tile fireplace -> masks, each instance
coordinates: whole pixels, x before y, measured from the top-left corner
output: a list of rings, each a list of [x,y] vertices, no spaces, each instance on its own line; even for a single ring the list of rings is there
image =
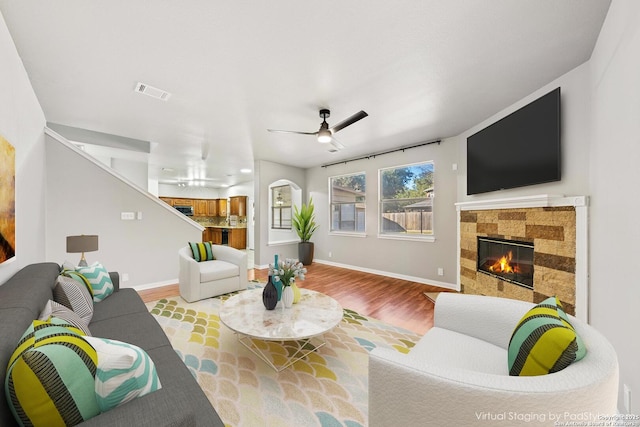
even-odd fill
[[[586,319],[588,307],[587,290],[587,200],[586,196],[568,197],[543,195],[518,198],[462,202],[456,204],[459,214],[459,290],[464,293],[497,296],[537,303],[551,296],[557,296],[570,314]]]

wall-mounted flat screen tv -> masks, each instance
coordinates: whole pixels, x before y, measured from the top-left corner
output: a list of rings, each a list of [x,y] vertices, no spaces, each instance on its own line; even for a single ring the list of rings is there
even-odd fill
[[[467,194],[469,195],[556,181],[561,180],[560,107],[560,87],[554,90],[467,138]]]

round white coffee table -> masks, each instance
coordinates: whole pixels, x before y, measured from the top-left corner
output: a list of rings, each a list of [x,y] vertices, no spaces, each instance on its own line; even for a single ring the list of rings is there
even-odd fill
[[[290,308],[277,307],[273,310],[266,310],[262,300],[263,288],[244,291],[231,297],[222,303],[219,314],[220,319],[225,325],[236,333],[240,342],[251,351],[277,371],[282,370],[326,344],[321,336],[335,327],[343,319],[343,310],[339,303],[331,297],[315,291],[301,289],[301,300]],[[284,363],[276,364],[268,351],[268,345],[261,345],[260,341],[294,341],[297,349],[287,356]]]

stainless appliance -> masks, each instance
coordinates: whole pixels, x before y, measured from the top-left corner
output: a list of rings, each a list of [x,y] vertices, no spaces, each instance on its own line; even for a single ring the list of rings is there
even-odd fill
[[[185,205],[175,205],[174,208],[183,214],[187,216],[193,216],[194,212],[193,206]]]

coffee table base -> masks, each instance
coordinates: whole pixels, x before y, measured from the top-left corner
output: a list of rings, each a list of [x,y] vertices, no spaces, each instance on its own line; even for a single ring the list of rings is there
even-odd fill
[[[280,372],[298,361],[303,359],[311,353],[322,347],[326,344],[325,340],[318,337],[314,337],[301,340],[290,340],[276,341],[274,342],[291,343],[288,345],[283,345],[286,351],[291,353],[286,356],[280,355],[285,361],[282,363],[275,363],[271,353],[268,353],[268,345],[271,341],[262,340],[238,333],[236,333],[238,339],[245,347],[278,372]],[[263,344],[267,349],[263,350],[256,342]]]

